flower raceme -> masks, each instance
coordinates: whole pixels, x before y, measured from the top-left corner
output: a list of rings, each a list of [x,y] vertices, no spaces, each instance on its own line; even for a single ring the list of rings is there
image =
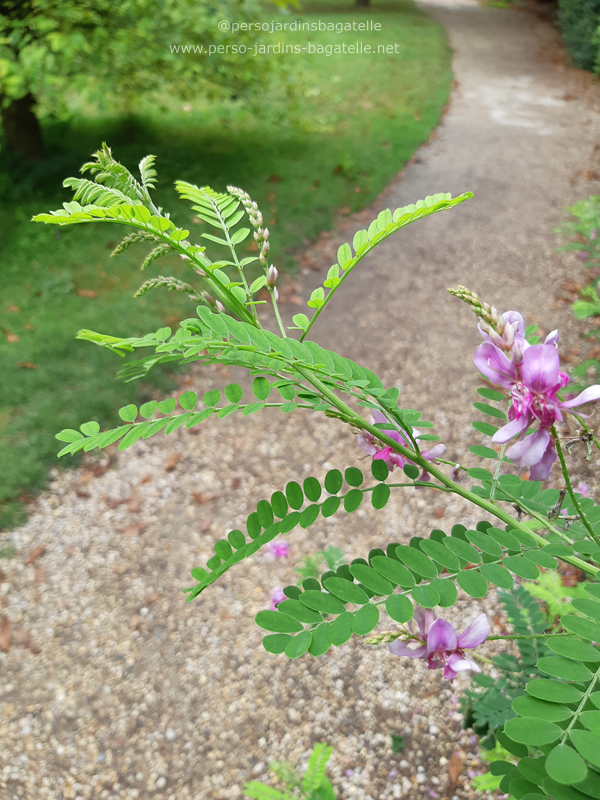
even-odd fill
[[[357,437],[357,443],[365,453],[372,456],[374,460],[384,460],[390,471],[394,470],[394,466],[402,467],[413,462],[409,459],[394,451],[392,447],[383,445],[370,433],[363,430]],[[428,462],[440,457],[447,451],[444,444],[436,444],[431,448],[420,453]],[[406,447],[411,448],[412,444],[406,440],[403,434],[396,430],[392,429],[382,431],[395,441]],[[375,410],[371,413],[371,424],[385,423],[388,421],[381,411]],[[420,476],[420,480],[428,480],[429,474],[424,470]],[[413,436],[418,440],[421,434],[417,429],[413,429]]]
[[[548,478],[551,467],[557,457],[555,445],[550,434],[552,426],[563,419],[562,413],[582,404],[600,399],[600,386],[596,385],[587,388],[576,397],[565,401],[560,400],[557,393],[566,386],[570,379],[560,368],[558,352],[558,331],[553,331],[542,344],[531,345],[524,339],[524,325],[521,315],[516,312],[507,312],[502,317],[505,322],[503,338],[496,333],[494,342],[488,333],[481,331],[486,341],[477,348],[473,357],[474,364],[489,382],[509,392],[510,404],[508,415],[509,422],[497,431],[491,440],[502,445],[517,436],[517,440],[506,452],[507,457],[519,468],[530,468],[531,480],[544,480]],[[533,434],[527,435],[528,428],[537,421],[539,425]]]
[[[389,644],[391,654],[427,660],[429,669],[444,668],[444,679],[453,680],[460,671],[470,670],[477,673],[481,671],[478,665],[463,652],[466,650],[473,649],[483,643],[490,634],[491,630],[486,614],[479,615],[459,636],[452,624],[441,618],[436,619],[434,611],[416,606],[413,619],[407,625],[412,637],[409,641],[396,640]],[[413,630],[413,621],[417,624],[418,631]]]

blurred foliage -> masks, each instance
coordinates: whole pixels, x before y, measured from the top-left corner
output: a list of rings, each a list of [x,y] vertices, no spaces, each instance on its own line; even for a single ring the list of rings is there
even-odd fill
[[[74,174],[103,140],[110,140],[117,158],[131,168],[147,153],[157,154],[160,179],[156,194],[158,204],[175,210],[174,221],[201,234],[208,228],[177,200],[172,181],[184,174],[191,182],[221,190],[235,181],[260,204],[270,231],[271,252],[276,265],[294,272],[298,250],[333,226],[336,214],[355,212],[372,201],[436,126],[449,93],[451,81],[450,52],[441,28],[407,0],[373,4],[368,14],[382,23],[386,40],[398,42],[400,51],[371,59],[368,71],[361,56],[279,56],[262,95],[260,117],[240,98],[207,99],[194,92],[184,103],[167,88],[136,98],[138,113],[99,116],[93,102],[69,96],[70,117],[47,115],[42,121],[46,152],[44,159],[31,164],[0,149],[0,271],[4,293],[0,309],[0,365],[7,380],[0,382],[0,526],[11,526],[22,517],[19,496],[43,486],[48,467],[56,463],[55,431],[92,417],[107,426],[114,422],[114,410],[124,403],[141,401],[159,387],[163,394],[170,384],[167,371],[157,372],[150,383],[120,385],[113,379],[121,359],[73,338],[80,327],[121,332],[125,320],[137,330],[152,330],[190,315],[191,302],[176,293],[159,290],[136,300],[131,297],[140,284],[139,255],[130,251],[110,260],[115,231],[78,226],[57,231],[28,222],[39,209],[60,206],[71,194],[58,188],[65,175]],[[303,12],[303,19],[353,20],[356,12],[346,3],[323,3]],[[160,269],[185,280],[185,265],[176,257]],[[340,41],[333,33],[317,32],[310,36],[314,43]],[[365,42],[382,42],[382,33],[360,33]],[[297,44],[298,34],[288,33],[282,39]],[[291,69],[284,73],[278,66],[287,59]],[[260,69],[268,67],[266,57],[257,59]],[[280,12],[270,9],[268,20]]]
[[[600,0],[558,0],[558,18],[564,41],[570,57],[574,66],[581,69],[600,71]]]
[[[117,110],[133,110],[138,100],[169,86],[169,90],[183,96],[191,94],[212,97],[236,97],[265,84],[269,70],[269,63],[258,64],[250,52],[240,52],[240,45],[250,45],[255,39],[248,31],[220,31],[218,23],[222,21],[242,23],[257,19],[261,7],[255,0],[210,0],[200,3],[188,0],[90,0],[0,0],[0,95],[6,98],[18,98],[32,92],[38,100],[42,113],[66,113],[76,98],[78,103],[93,103],[98,111],[113,113]],[[172,50],[181,44],[201,47],[203,51],[183,55]],[[209,55],[210,46],[216,47],[215,52]]]

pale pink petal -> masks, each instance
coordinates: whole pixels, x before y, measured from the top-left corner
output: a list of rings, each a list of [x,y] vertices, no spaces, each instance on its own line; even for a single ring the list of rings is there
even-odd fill
[[[276,587],[270,591],[271,602],[270,609],[275,610],[278,604],[282,602],[287,599],[281,587]]]
[[[373,455],[377,452],[377,448],[373,442],[373,438],[371,434],[366,433],[362,434],[357,434],[356,439],[357,443],[362,450],[369,455]]]
[[[485,342],[477,348],[474,354],[473,359],[475,365],[484,376],[493,384],[506,388],[510,388],[511,384],[517,382],[518,378],[516,367],[502,351],[497,347],[489,342]]]
[[[436,619],[431,626],[427,635],[427,649],[428,653],[433,653],[439,651],[452,651],[456,649],[457,645],[457,636],[454,628],[448,621],[441,619]]]
[[[600,385],[595,385],[585,389],[576,397],[570,400],[564,401],[559,403],[560,407],[565,408],[571,408],[582,404],[600,399]]]
[[[400,454],[392,451],[389,455],[389,461],[394,465],[399,467],[403,467],[407,460]]]
[[[521,374],[523,382],[528,388],[537,393],[544,393],[549,391],[559,383],[559,358],[557,350],[553,345],[532,345],[525,351],[521,367]]]
[[[457,673],[449,664],[446,664],[444,668],[444,678],[447,680],[452,680],[456,677]]]
[[[556,329],[549,333],[545,339],[545,344],[550,344],[558,346],[559,338],[559,333],[558,329]]]
[[[541,460],[530,468],[530,480],[541,481],[547,480],[550,474],[552,465],[557,459],[557,451],[550,442]]]
[[[439,458],[445,454],[446,450],[446,446],[440,443],[435,445],[427,451],[422,451],[421,455],[426,459],[430,461],[434,459]]]
[[[425,609],[416,605],[413,618],[419,628],[423,637],[426,637],[435,619],[435,614],[433,610],[429,609]]]
[[[525,431],[530,424],[531,418],[528,414],[524,414],[518,419],[516,419],[500,428],[492,437],[493,442],[502,444]]]
[[[371,424],[382,424],[388,421],[382,411],[376,410],[371,410]]]
[[[512,325],[515,331],[516,336],[524,337],[525,333],[525,326],[523,316],[519,312],[513,311],[508,311],[502,314],[502,320],[506,323]]]
[[[473,669],[472,668],[472,661],[463,655],[456,653],[454,653],[448,657],[448,664],[455,672],[459,672]]]
[[[550,436],[547,430],[543,429],[539,429],[535,433],[516,443],[506,451],[506,456],[518,466],[523,467],[530,467],[541,461],[550,442]]]
[[[523,338],[516,338],[511,349],[510,356],[511,361],[516,365],[520,365],[522,361],[525,350],[530,346],[528,342]]]
[[[460,649],[466,648],[471,649],[476,647],[483,643],[490,634],[491,630],[489,623],[485,614],[481,614],[457,637],[457,644]]]
[[[389,650],[393,655],[421,659],[426,658],[427,652],[427,648],[422,645],[414,649],[410,647],[408,642],[396,640],[389,644]]]

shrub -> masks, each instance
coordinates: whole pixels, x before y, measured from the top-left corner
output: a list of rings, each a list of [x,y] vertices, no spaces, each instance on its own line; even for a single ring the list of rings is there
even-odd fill
[[[559,0],[558,7],[558,18],[564,41],[573,65],[581,69],[594,70],[600,66],[600,40],[598,36],[598,30],[600,26],[600,0]]]

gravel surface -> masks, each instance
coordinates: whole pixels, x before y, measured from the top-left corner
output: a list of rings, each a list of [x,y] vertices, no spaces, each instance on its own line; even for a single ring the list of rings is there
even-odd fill
[[[335,747],[329,773],[341,800],[390,800],[394,798],[474,798],[468,772],[478,767],[476,738],[462,730],[456,699],[468,677],[449,684],[417,662],[397,659],[356,639],[316,660],[306,656],[294,662],[264,653],[252,616],[269,605],[269,589],[292,581],[301,555],[333,544],[353,559],[375,546],[460,522],[472,528],[478,518],[458,498],[446,502],[423,491],[395,496],[381,513],[365,508],[289,534],[290,558],[276,563],[258,555],[227,574],[199,600],[187,605],[180,590],[190,584],[189,570],[208,559],[213,541],[241,523],[258,501],[289,480],[359,463],[360,453],[343,425],[300,412],[288,416],[266,411],[246,419],[236,416],[137,444],[123,454],[88,462],[74,472],[57,472],[50,489],[39,498],[25,527],[1,536],[16,547],[16,557],[2,562],[0,609],[11,627],[10,647],[0,654],[0,798],[77,799],[230,800],[243,797],[244,781],[269,778],[268,764],[273,758],[304,764],[315,741],[326,741]],[[503,310],[516,306],[547,330],[560,326],[565,354],[577,358],[578,327],[557,294],[577,262],[554,252],[553,227],[564,217],[562,207],[598,189],[597,97],[583,74],[564,68],[553,28],[530,12],[486,9],[464,1],[427,7],[445,26],[455,52],[456,90],[441,127],[375,207],[340,224],[335,232],[303,255],[300,278],[288,285],[289,316],[323,276],[310,268],[328,266],[339,243],[388,205],[393,208],[434,192],[474,190],[478,199],[408,229],[383,245],[352,279],[316,333],[316,339],[375,369],[387,385],[402,386],[406,406],[420,408],[447,444],[449,457],[461,457],[477,437],[470,427],[470,407],[460,409],[457,398],[472,397],[477,380],[470,358],[478,339],[470,312],[444,293],[447,285],[466,283]],[[499,631],[497,599],[492,591],[482,602],[463,597],[450,617],[460,628],[484,610]],[[238,377],[215,369],[189,375],[184,385],[201,393]],[[390,732],[406,737],[406,749],[395,756],[389,747]],[[9,634],[0,626],[0,649]]]

